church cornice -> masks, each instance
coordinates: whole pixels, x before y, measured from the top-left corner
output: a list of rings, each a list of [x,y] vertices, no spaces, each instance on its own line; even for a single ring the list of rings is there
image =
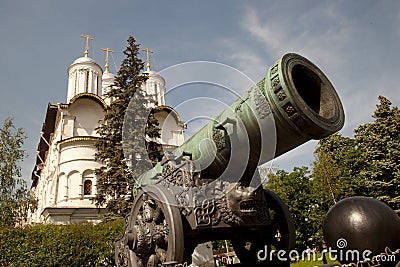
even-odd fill
[[[107,104],[106,103],[102,98],[95,94],[89,93],[82,93],[75,95],[69,102],[69,104],[73,104],[77,99],[82,98],[90,98],[95,100],[99,102],[103,107],[105,109],[107,108]]]
[[[84,141],[95,141],[99,139],[99,137],[85,136],[84,137],[80,136],[78,137],[73,137],[66,139],[62,140],[58,142],[60,145],[69,143],[73,142]]]

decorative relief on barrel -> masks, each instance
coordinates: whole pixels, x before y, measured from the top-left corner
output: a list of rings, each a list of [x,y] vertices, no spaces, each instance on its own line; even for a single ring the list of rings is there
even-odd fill
[[[242,110],[242,105],[246,103],[250,97],[250,93],[249,91],[247,92],[243,95],[244,96],[240,98],[240,101],[237,101],[237,103],[235,109],[234,109],[236,113],[237,113]]]
[[[280,80],[278,76],[276,77],[272,80],[272,87],[276,87],[276,86],[280,85]]]
[[[278,65],[277,64],[271,68],[270,76],[273,76],[278,70]]]
[[[212,131],[212,135],[213,141],[216,146],[218,152],[226,148],[230,151],[230,139],[229,135],[235,135],[236,133],[237,122],[236,119],[230,118],[226,118],[220,121],[216,120],[214,120],[214,126]],[[247,101],[250,97],[250,94],[246,99]]]
[[[164,187],[166,182],[176,186],[187,186],[191,187],[198,186],[202,184],[200,172],[198,171],[199,167],[193,161],[189,160],[184,157],[176,157],[170,152],[166,152],[161,162],[162,167],[163,165],[162,176],[163,177],[162,182]]]
[[[256,85],[256,87],[260,92],[264,94],[264,91],[266,78],[263,78],[263,79],[259,81]]]
[[[214,201],[206,199],[205,199],[202,204],[202,205],[195,208],[194,210],[196,226],[207,226],[216,225],[219,221],[219,217],[215,205]]]
[[[284,106],[283,107],[284,111],[286,112],[289,117],[295,114],[296,113],[296,109],[294,107],[291,103],[289,103]]]
[[[252,99],[255,104],[257,114],[260,119],[263,119],[272,113],[270,106],[265,97],[260,91],[259,88],[260,88],[260,84],[257,84],[256,89],[255,87],[252,91]]]
[[[276,91],[275,92],[275,93],[279,101],[281,101],[285,100],[287,96],[286,95],[286,94],[282,88],[281,87]]]
[[[174,194],[176,195],[174,196],[178,207],[180,207],[180,209],[183,215],[185,215],[185,216],[191,213],[191,210],[188,208],[190,204],[190,199],[189,188],[183,188]]]
[[[226,147],[225,134],[224,130],[219,129],[215,127],[214,126],[212,137],[213,135],[213,140],[218,152],[222,150]]]

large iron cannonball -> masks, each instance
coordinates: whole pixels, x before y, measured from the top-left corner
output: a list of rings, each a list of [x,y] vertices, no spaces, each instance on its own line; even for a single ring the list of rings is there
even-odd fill
[[[363,252],[368,250],[372,253],[365,252],[367,257],[371,257],[385,252],[386,246],[393,251],[400,249],[400,218],[392,209],[382,202],[371,198],[358,196],[344,199],[333,205],[326,215],[323,224],[324,238],[328,248],[338,250],[337,257],[343,263],[354,262],[350,253],[345,254],[346,251],[357,250],[361,256]]]

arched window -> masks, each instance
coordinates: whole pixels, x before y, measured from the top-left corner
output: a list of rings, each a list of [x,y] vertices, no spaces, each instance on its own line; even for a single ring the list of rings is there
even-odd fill
[[[92,181],[90,180],[85,180],[84,183],[84,195],[92,195]]]

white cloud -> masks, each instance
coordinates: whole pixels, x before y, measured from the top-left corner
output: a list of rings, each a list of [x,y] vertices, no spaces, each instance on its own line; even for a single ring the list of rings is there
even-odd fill
[[[222,46],[228,51],[225,56],[233,65],[241,71],[245,73],[249,76],[256,82],[264,76],[265,76],[267,72],[269,67],[267,63],[263,60],[263,56],[260,56],[259,52],[248,48],[247,46],[239,42],[237,42],[229,38],[221,38],[219,41],[221,46]]]
[[[334,64],[343,64],[344,62],[341,56],[341,47],[349,41],[352,35],[351,23],[336,10],[336,6],[317,5],[313,9],[299,11],[296,17],[286,20],[280,18],[278,13],[267,16],[260,15],[255,8],[249,8],[245,11],[241,24],[241,28],[260,42],[264,50],[268,52],[271,56],[276,57],[288,52],[297,52],[303,54],[307,57],[312,57],[323,63]],[[322,22],[330,26],[324,27],[318,24]]]
[[[263,43],[264,47],[269,51],[273,52],[282,50],[282,45],[285,38],[284,33],[286,32],[279,29],[279,24],[274,23],[273,21],[267,22],[262,22],[259,17],[255,9],[251,8],[248,8],[245,13],[241,24],[242,28],[247,31],[259,41]]]
[[[240,23],[240,27],[246,37],[239,40],[226,38],[221,40],[221,44],[225,46],[229,52],[225,54],[228,59],[233,61],[248,74],[252,72],[258,75],[265,75],[268,67],[283,54],[289,52],[295,52],[303,55],[315,63],[330,77],[332,72],[336,80],[331,82],[340,85],[337,89],[347,112],[349,115],[347,125],[353,127],[345,132],[351,133],[355,125],[364,118],[370,107],[366,105],[359,107],[370,98],[370,94],[360,91],[344,91],[343,85],[349,76],[346,69],[350,59],[349,52],[353,42],[352,38],[357,28],[352,21],[341,13],[335,3],[324,4],[326,5],[317,5],[311,9],[304,8],[287,20],[280,17],[281,13],[273,9],[266,13],[258,9],[249,7],[245,9]],[[313,151],[317,142],[310,142],[282,156],[273,162],[283,168],[290,169],[291,164],[309,165],[313,158]],[[353,89],[352,84],[346,88]],[[262,73],[258,70],[262,69]]]

